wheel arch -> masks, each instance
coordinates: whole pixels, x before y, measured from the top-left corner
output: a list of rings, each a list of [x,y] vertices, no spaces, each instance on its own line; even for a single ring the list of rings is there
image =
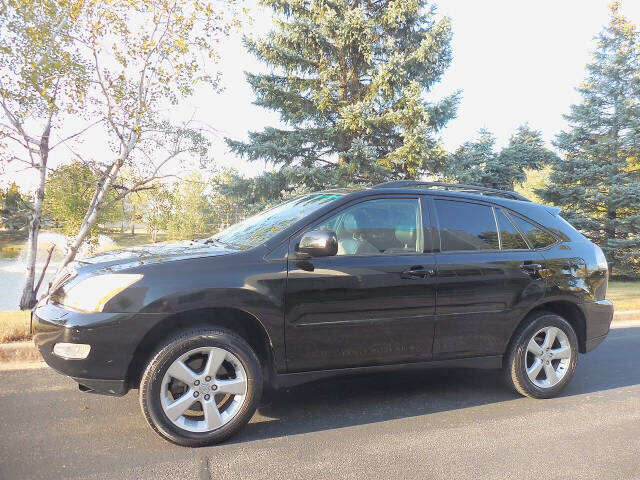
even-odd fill
[[[579,353],[586,353],[586,319],[581,309],[573,301],[555,299],[543,302],[530,309],[516,326],[509,340],[509,345],[513,341],[513,337],[523,323],[535,313],[544,311],[554,313],[564,318],[572,326],[578,338]]]
[[[128,388],[137,388],[146,365],[160,344],[178,332],[187,328],[206,327],[220,327],[225,328],[241,336],[252,347],[259,359],[263,369],[263,375],[267,383],[270,379],[274,364],[273,344],[265,327],[255,316],[241,309],[222,307],[214,307],[185,311],[169,316],[156,324],[147,332],[137,346],[127,369],[126,382]]]

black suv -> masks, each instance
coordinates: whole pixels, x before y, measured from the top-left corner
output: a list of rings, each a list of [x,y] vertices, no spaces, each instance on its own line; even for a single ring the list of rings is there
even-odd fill
[[[304,195],[241,222],[205,240],[141,247],[111,252],[76,262],[59,274],[32,313],[34,340],[48,365],[78,381],[81,391],[118,395],[139,387],[141,407],[150,426],[163,437],[181,445],[196,446],[223,441],[248,422],[258,405],[264,385],[278,388],[336,375],[435,366],[502,368],[510,384],[521,394],[540,399],[554,396],[569,382],[576,368],[579,353],[589,352],[606,338],[613,315],[613,306],[605,297],[608,280],[608,266],[603,252],[560,217],[556,208],[533,203],[515,193],[469,186],[403,181],[360,190],[335,190]]]

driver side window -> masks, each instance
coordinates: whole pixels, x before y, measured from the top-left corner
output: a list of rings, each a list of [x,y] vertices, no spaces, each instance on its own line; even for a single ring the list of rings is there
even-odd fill
[[[314,230],[329,230],[335,232],[338,240],[338,255],[369,255],[392,254],[415,253],[420,251],[421,241],[421,216],[418,199],[386,198],[365,201],[347,208],[336,214],[315,227]]]

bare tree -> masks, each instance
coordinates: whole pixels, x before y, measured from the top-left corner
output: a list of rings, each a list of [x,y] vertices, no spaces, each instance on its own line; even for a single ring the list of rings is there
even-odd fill
[[[75,2],[0,0],[0,143],[8,144],[0,153],[1,163],[22,162],[37,171],[39,180],[34,199],[30,227],[26,282],[20,304],[21,308],[31,308],[37,299],[34,285],[38,237],[51,150],[60,147],[66,156],[92,166],[98,174],[93,196],[78,232],[67,245],[63,267],[72,261],[102,212],[131,193],[153,187],[155,183],[169,174],[165,167],[188,158],[206,161],[209,144],[206,132],[193,117],[181,120],[174,113],[176,106],[192,94],[196,85],[202,84],[218,89],[218,74],[210,75],[206,69],[218,59],[217,42],[238,22],[234,0],[124,0]],[[124,166],[136,176],[127,184],[117,181]],[[96,135],[105,147],[96,150],[96,136],[83,143],[87,135]],[[107,195],[115,189],[117,195]]]
[[[77,17],[70,5],[53,1],[25,2],[11,0],[0,5],[0,137],[5,145],[0,151],[0,160],[5,168],[9,162],[18,162],[37,172],[38,181],[33,200],[33,209],[30,215],[26,279],[20,302],[20,308],[30,308],[35,303],[37,291],[34,287],[37,248],[50,152],[58,145],[51,145],[52,133],[60,127],[60,115],[70,115],[82,107],[84,93],[87,87],[84,62],[72,39]],[[77,132],[71,134],[69,138],[81,135],[88,127],[84,126]]]
[[[206,133],[192,117],[182,122],[175,122],[166,112],[193,93],[194,88],[199,82],[218,89],[218,76],[206,73],[204,58],[216,59],[215,46],[218,39],[227,33],[236,20],[232,3],[225,0],[217,2],[195,0],[187,1],[141,1],[117,0],[107,3],[97,2],[85,10],[84,24],[88,27],[82,38],[82,45],[91,60],[92,79],[91,104],[97,116],[104,118],[111,154],[103,163],[93,197],[79,231],[70,243],[63,261],[63,266],[72,261],[102,211],[131,193],[148,188],[166,175],[165,167],[186,157],[196,157],[206,162],[209,143]],[[105,202],[106,194],[114,185],[124,165],[136,178],[130,185],[123,187],[111,201]]]

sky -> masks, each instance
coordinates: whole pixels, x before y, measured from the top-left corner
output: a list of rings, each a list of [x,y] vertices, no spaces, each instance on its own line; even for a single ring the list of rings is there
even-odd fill
[[[453,38],[452,43],[453,59],[452,64],[429,98],[441,98],[457,90],[462,90],[462,98],[456,118],[449,122],[442,134],[442,141],[448,150],[453,150],[466,141],[473,139],[480,128],[488,128],[496,137],[497,148],[505,145],[516,128],[525,122],[542,133],[550,147],[555,135],[567,126],[562,114],[568,113],[570,105],[579,102],[580,98],[575,89],[584,78],[586,65],[595,46],[594,38],[608,22],[608,0],[440,0],[437,4],[439,14],[448,16],[452,20]],[[243,49],[240,35],[234,35],[223,43],[221,68],[225,92],[211,99],[209,123],[217,127],[223,135],[236,139],[246,139],[248,131],[259,131],[265,126],[278,124],[278,114],[252,105],[254,97],[244,78],[244,71],[265,71],[264,67]],[[214,141],[213,153],[219,164],[236,168],[246,175],[255,175],[264,169],[264,164],[243,162],[228,152],[223,140]],[[260,35],[270,30],[271,18],[269,12],[255,7],[251,9],[255,23],[248,29],[255,35]],[[640,1],[625,0],[622,11],[634,24],[640,24]]]
[[[453,38],[452,42],[453,60],[451,66],[428,98],[436,100],[460,89],[463,93],[456,118],[450,121],[440,136],[447,150],[454,150],[465,141],[474,139],[479,129],[486,128],[496,136],[497,147],[503,146],[518,126],[525,123],[540,131],[549,146],[557,133],[567,126],[562,114],[568,113],[570,105],[579,102],[579,96],[575,89],[585,77],[585,67],[595,46],[594,38],[608,22],[608,0],[441,0],[436,2],[439,14],[448,16],[452,20]],[[267,68],[243,49],[241,32],[235,32],[220,44],[221,60],[218,67],[222,74],[223,90],[220,94],[198,88],[194,97],[184,102],[180,109],[186,112],[197,108],[197,117],[219,132],[214,139],[211,152],[218,167],[234,167],[247,177],[263,172],[266,166],[260,162],[248,163],[229,153],[223,138],[246,139],[248,131],[259,131],[267,125],[279,126],[279,114],[253,105],[254,96],[245,79],[244,71],[265,72]],[[271,13],[250,0],[248,8],[253,22],[243,28],[253,35],[262,36],[272,28]],[[640,0],[625,0],[622,12],[635,24],[640,24]],[[29,173],[6,172],[5,180],[17,180],[26,187],[33,184]]]

